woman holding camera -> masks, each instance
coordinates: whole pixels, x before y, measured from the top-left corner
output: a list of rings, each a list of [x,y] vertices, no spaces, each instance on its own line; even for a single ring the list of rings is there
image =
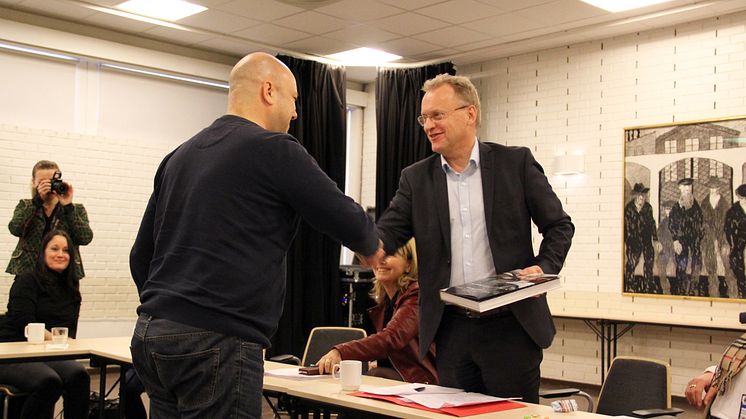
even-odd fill
[[[81,300],[79,289],[79,279],[76,274],[72,240],[64,231],[52,230],[43,237],[32,270],[16,277],[10,289],[6,315],[0,319],[0,342],[25,341],[24,330],[29,323],[45,323],[45,339],[51,339],[51,327],[67,327],[71,338],[76,336]],[[12,385],[29,394],[24,404],[20,415],[21,419],[42,418],[51,418],[57,401],[62,395],[65,418],[86,418],[88,414],[90,378],[84,366],[75,360],[0,364],[0,382]]]
[[[73,204],[73,185],[62,180],[58,165],[52,161],[42,160],[35,164],[32,171],[32,199],[22,199],[16,207],[9,228],[11,234],[20,238],[5,271],[16,276],[33,270],[40,250],[42,237],[51,230],[59,229],[68,233],[71,239],[71,251],[74,257],[76,275],[79,280],[85,276],[79,250],[79,245],[86,245],[91,242],[93,235],[85,208],[82,204]]]

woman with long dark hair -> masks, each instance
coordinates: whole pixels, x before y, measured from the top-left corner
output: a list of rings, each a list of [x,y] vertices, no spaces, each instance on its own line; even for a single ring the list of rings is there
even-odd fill
[[[17,276],[10,290],[6,316],[0,319],[0,342],[24,341],[24,327],[30,323],[45,323],[45,340],[51,340],[51,327],[67,327],[70,338],[76,336],[81,300],[79,289],[79,278],[76,273],[72,241],[66,232],[52,229],[41,241],[41,251],[34,270]],[[75,360],[0,364],[0,382],[10,384],[29,394],[21,413],[21,418],[51,418],[56,401],[63,395],[65,418],[86,418],[88,414],[90,378],[83,366]]]

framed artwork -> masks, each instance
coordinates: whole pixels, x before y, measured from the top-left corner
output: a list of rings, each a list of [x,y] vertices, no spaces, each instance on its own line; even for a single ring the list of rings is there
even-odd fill
[[[624,128],[623,257],[623,295],[666,296],[685,298],[721,299],[742,302],[746,297],[744,254],[746,247],[746,116],[717,119]]]

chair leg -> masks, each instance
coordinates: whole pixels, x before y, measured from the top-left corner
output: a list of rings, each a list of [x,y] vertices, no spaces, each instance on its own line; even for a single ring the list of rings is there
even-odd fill
[[[2,419],[8,419],[9,411],[9,401],[10,397],[7,395],[4,396],[3,409],[3,415]]]
[[[274,419],[281,419],[281,417],[277,409],[272,402],[269,397],[270,396],[264,395],[264,397],[266,401],[271,409],[272,410]]]

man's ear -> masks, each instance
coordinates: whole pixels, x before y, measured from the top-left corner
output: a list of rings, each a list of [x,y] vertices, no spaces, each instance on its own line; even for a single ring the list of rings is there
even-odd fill
[[[275,88],[271,81],[265,81],[262,83],[261,92],[262,100],[269,104],[275,104]]]
[[[469,117],[470,121],[473,121],[475,125],[476,124],[477,116],[477,112],[475,107],[474,106],[470,106],[467,110]]]

